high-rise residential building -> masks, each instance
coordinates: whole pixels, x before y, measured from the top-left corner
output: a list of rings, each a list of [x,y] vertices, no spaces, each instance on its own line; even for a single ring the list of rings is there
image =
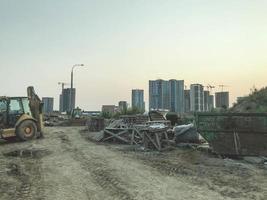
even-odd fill
[[[63,96],[64,95],[60,94],[59,101],[59,110],[60,112],[64,112],[63,109]],[[62,90],[62,92],[63,92],[63,91]]]
[[[216,108],[229,108],[229,92],[219,92],[215,93],[215,100]]]
[[[169,109],[170,105],[169,89],[169,82],[164,80],[159,79],[157,80],[150,80],[149,83],[149,110],[160,110],[158,109],[164,110]]]
[[[184,90],[184,109],[185,113],[189,113],[190,111],[190,90]]]
[[[59,97],[59,110],[60,112],[64,112],[68,110],[65,109],[64,111],[64,107],[67,107],[65,106],[64,105],[63,99],[65,100],[67,98],[63,98],[64,93],[64,86],[68,83],[59,82],[58,85],[59,83],[62,87],[61,93]],[[66,96],[66,91],[65,94]]]
[[[53,112],[54,98],[50,97],[44,97],[42,98],[43,106],[43,111],[45,114],[49,114]]]
[[[190,87],[190,111],[195,112],[200,112],[204,111],[204,89],[203,85],[199,84],[191,84]]]
[[[172,79],[170,80],[169,81],[169,110],[172,112],[184,113],[184,80],[176,80]]]
[[[128,106],[127,101],[119,101],[118,106],[119,106],[119,110],[122,111],[126,111]]]
[[[214,108],[214,95],[209,95],[208,106],[208,110],[209,112],[213,110]]]
[[[75,108],[75,99],[76,91],[74,87],[71,91],[71,88],[67,88],[63,90],[62,99],[62,112],[68,112],[73,111],[71,110]],[[71,102],[70,99],[70,98],[72,98]]]
[[[209,100],[210,92],[208,91],[204,91],[204,110],[202,111],[207,111],[205,112],[209,111]]]
[[[136,108],[140,111],[145,111],[144,93],[144,90],[138,89],[133,89],[132,92],[132,108]]]
[[[149,110],[169,110],[173,112],[177,112],[182,113],[184,112],[184,81],[182,80],[178,80],[172,79],[168,81],[159,79],[157,80],[150,80],[149,83]]]

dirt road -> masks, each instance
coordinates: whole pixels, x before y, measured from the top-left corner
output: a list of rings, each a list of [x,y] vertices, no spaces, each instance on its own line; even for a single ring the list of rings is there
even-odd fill
[[[173,199],[177,200],[196,199],[260,199],[267,199],[267,169],[262,166],[257,166],[234,160],[216,158],[206,153],[188,149],[179,149],[163,153],[134,151],[127,146],[117,145],[97,144],[88,140],[87,133],[79,133],[80,128],[60,128],[55,127],[46,129],[45,139],[21,143],[0,143],[0,200],[30,199],[37,200],[92,200],[124,199],[128,200],[135,199],[158,200]]]

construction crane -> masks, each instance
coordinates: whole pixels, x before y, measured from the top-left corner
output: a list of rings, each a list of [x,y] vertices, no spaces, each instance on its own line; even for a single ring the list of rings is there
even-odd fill
[[[229,86],[221,84],[222,85],[217,85],[221,88],[221,92],[223,92],[225,87],[229,87]]]
[[[59,83],[57,84],[62,86],[62,90],[60,96],[60,104],[59,102],[60,108],[61,113],[63,110],[63,98],[64,86],[66,85],[70,85],[67,83],[61,82],[57,82]]]
[[[62,86],[62,92],[63,92],[65,84],[66,85],[70,85],[67,83],[61,82],[57,82],[59,83],[57,84]]]
[[[212,90],[216,87],[214,86],[213,86],[209,84],[206,86],[208,91],[211,93],[212,93]]]

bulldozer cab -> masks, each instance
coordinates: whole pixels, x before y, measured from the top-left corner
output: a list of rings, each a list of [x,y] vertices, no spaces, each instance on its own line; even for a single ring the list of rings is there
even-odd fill
[[[1,97],[3,98],[0,98],[0,128],[4,129],[5,128],[10,128],[15,127],[16,124],[23,114],[28,114],[26,115],[32,116],[32,114],[29,105],[29,101],[27,97],[13,97],[9,98],[5,97]]]

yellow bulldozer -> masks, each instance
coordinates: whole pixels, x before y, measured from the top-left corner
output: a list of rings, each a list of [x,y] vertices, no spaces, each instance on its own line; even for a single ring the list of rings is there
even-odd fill
[[[42,110],[43,108],[43,104],[38,96],[35,92],[33,87],[28,87],[27,90],[28,97],[0,97],[0,139],[4,139],[7,140],[11,138],[17,138],[23,141],[32,140],[30,139],[43,137],[43,114]]]

